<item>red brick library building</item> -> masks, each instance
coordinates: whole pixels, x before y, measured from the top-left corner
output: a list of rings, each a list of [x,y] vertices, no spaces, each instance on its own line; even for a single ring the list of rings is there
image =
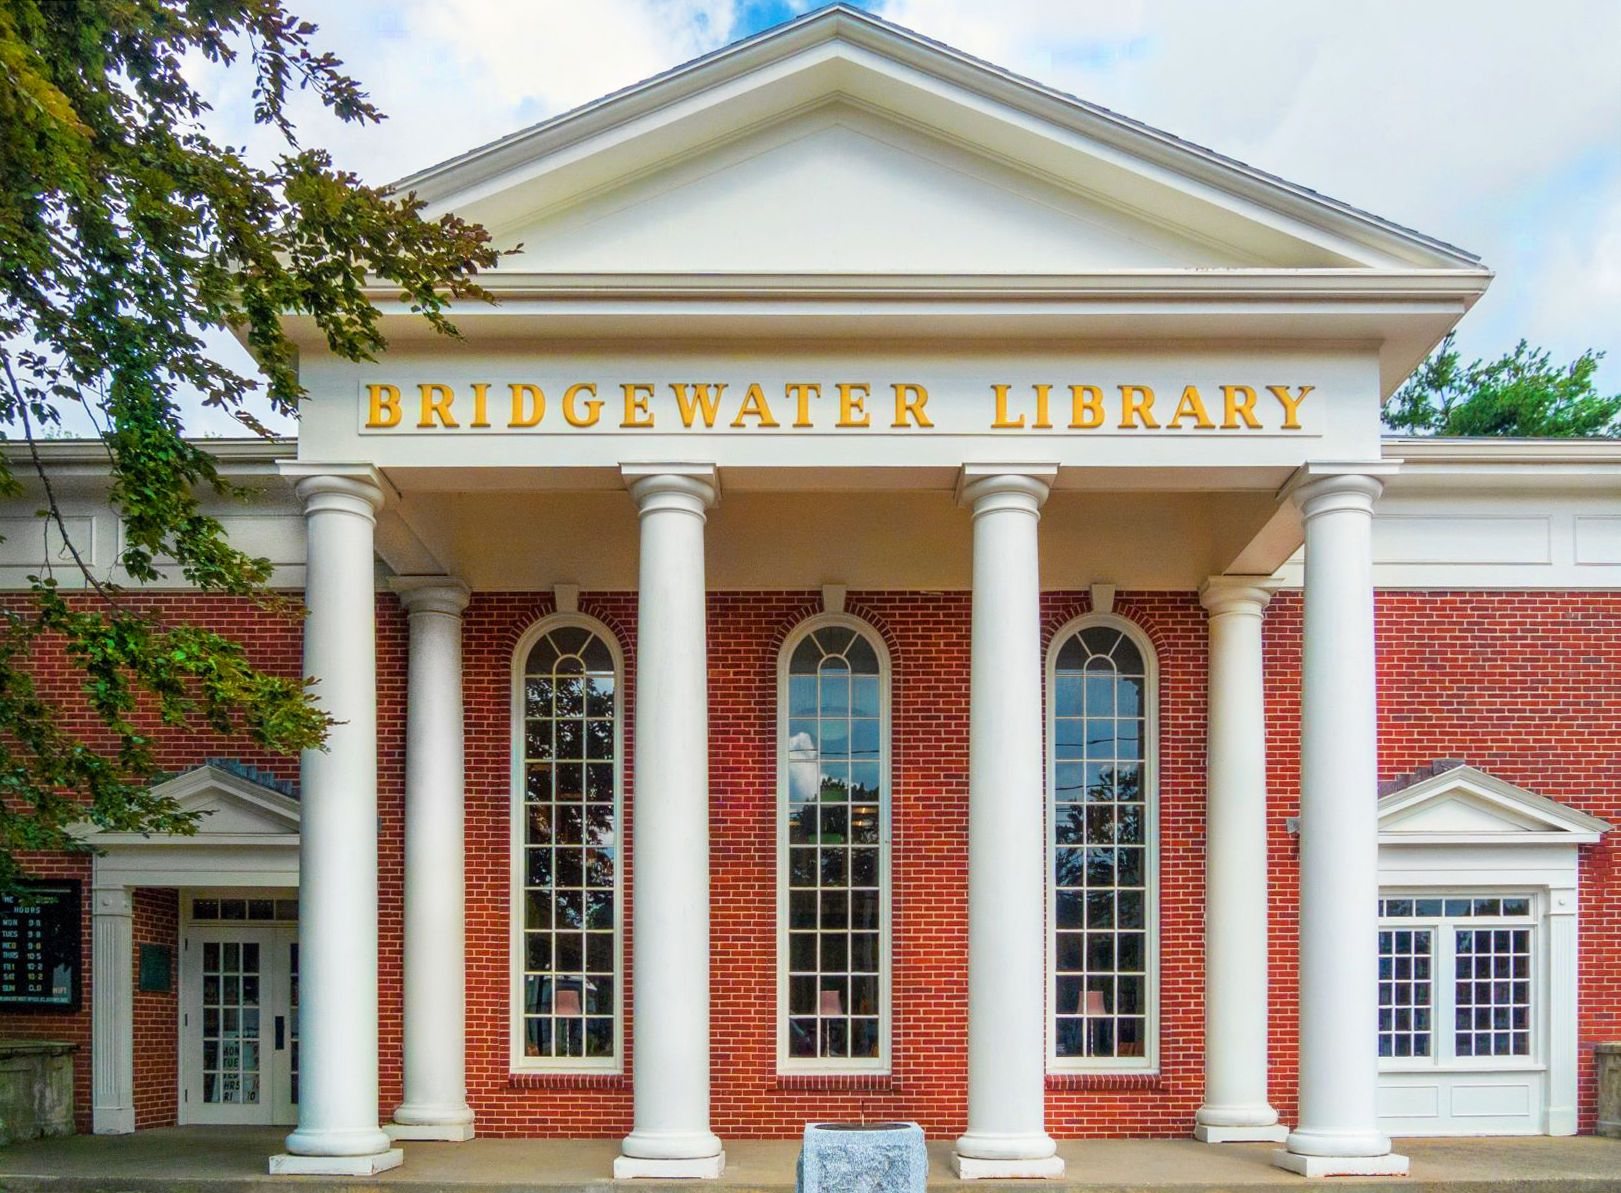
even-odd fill
[[[1487,287],[1490,271],[1472,255],[837,5],[409,177],[403,185],[523,246],[486,279],[501,303],[457,314],[465,341],[437,339],[380,291],[391,352],[375,365],[339,362],[297,317],[308,403],[297,442],[217,442],[223,470],[256,496],[219,513],[236,543],[270,559],[309,617],[279,621],[172,580],[130,598],[239,636],[268,668],[312,677],[337,724],[325,751],[283,759],[196,734],[163,737],[164,792],[206,816],[187,838],[97,835],[97,856],[37,858],[38,905],[0,1003],[0,1035],[74,1041],[79,1130],[112,1133],[186,1124],[287,1124],[272,1171],[365,1175],[399,1163],[398,1141],[496,1136],[623,1137],[618,1175],[718,1176],[727,1139],[790,1137],[816,1119],[907,1119],[950,1141],[963,1176],[1057,1176],[1054,1139],[1139,1135],[1276,1142],[1278,1163],[1304,1174],[1405,1172],[1390,1137],[1590,1132],[1596,1043],[1621,1038],[1621,877],[1611,825],[1621,817],[1621,454],[1612,443],[1384,439],[1380,405]],[[95,444],[43,445],[94,567],[120,580],[118,523]],[[42,562],[30,494],[6,504],[0,586],[19,591]],[[41,657],[45,685],[70,699],[76,677]]]

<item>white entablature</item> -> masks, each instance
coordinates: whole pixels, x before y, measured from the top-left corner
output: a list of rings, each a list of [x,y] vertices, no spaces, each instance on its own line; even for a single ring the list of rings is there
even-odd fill
[[[1209,488],[1274,489],[1302,461],[1377,457],[1378,403],[1484,290],[1490,275],[1472,255],[990,65],[844,5],[833,5],[401,181],[430,205],[485,224],[509,255],[482,279],[500,303],[456,311],[466,342],[435,339],[386,286],[376,289],[392,351],[374,366],[335,363],[308,320],[292,320],[312,401],[301,431],[301,460],[377,463],[403,491],[464,487],[457,470],[612,469],[629,460],[700,459],[729,471],[734,489],[770,485],[756,474],[839,466],[845,488],[887,468],[929,488],[973,457],[1059,464],[1059,492],[1096,468],[1205,470]],[[697,385],[728,386],[719,417],[693,419],[690,400]],[[903,401],[926,390],[928,418],[906,416]],[[1149,389],[1158,397],[1151,420],[1132,414]],[[547,479],[590,489],[589,475]]]

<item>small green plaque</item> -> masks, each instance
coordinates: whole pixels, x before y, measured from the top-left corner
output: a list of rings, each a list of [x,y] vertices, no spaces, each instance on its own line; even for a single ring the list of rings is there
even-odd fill
[[[139,950],[138,990],[144,993],[169,993],[171,989],[172,961],[172,951],[167,945],[141,944]]]

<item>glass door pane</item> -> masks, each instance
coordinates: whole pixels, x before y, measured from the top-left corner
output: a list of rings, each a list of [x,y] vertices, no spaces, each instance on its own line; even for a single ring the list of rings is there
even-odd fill
[[[211,1105],[258,1105],[261,1099],[261,1002],[263,982],[260,943],[252,940],[209,940],[202,943],[201,982],[202,1101]]]

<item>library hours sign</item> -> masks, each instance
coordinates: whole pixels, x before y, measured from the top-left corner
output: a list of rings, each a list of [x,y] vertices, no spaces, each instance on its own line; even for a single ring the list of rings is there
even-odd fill
[[[0,896],[0,1009],[15,1010],[31,1009],[72,1010],[79,1006],[82,953],[81,943],[80,884],[74,880],[25,882],[18,893]]]

